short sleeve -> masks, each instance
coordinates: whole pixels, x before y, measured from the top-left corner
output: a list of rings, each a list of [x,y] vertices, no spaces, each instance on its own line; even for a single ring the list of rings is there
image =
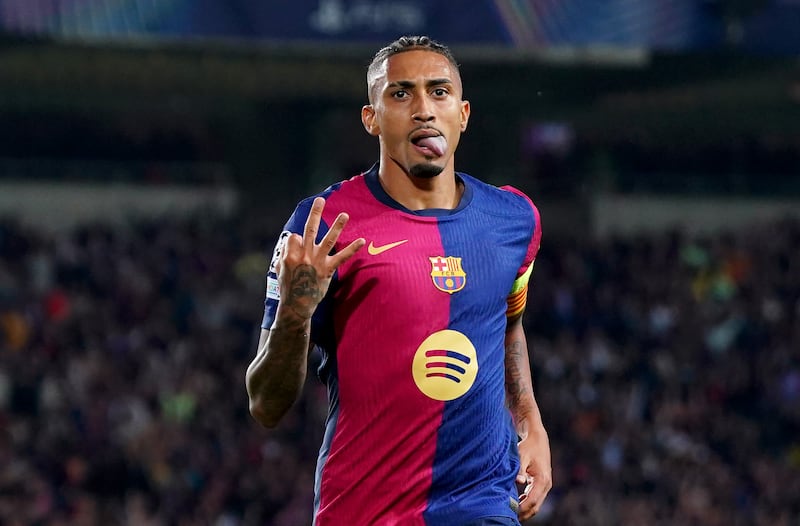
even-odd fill
[[[515,188],[510,186],[505,186],[503,189],[514,193],[524,198],[527,203],[530,207],[531,212],[529,226],[530,235],[528,239],[528,244],[525,256],[517,272],[516,278],[513,284],[507,300],[507,310],[506,314],[507,318],[513,318],[520,315],[524,310],[526,305],[528,288],[530,277],[532,273],[536,256],[540,247],[542,231],[540,215],[538,209],[527,195]]]

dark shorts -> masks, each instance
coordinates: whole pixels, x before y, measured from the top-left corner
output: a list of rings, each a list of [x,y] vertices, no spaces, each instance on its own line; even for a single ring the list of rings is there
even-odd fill
[[[463,526],[520,526],[518,520],[506,517],[499,516],[497,517],[488,517],[472,521]]]

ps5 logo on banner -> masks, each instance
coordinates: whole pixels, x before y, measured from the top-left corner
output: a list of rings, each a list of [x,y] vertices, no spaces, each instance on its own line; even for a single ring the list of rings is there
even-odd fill
[[[338,35],[350,31],[359,31],[380,32],[387,31],[410,32],[419,32],[426,26],[425,13],[415,2],[386,0],[378,1],[364,1],[346,2],[339,0],[320,0],[317,10],[313,11],[309,18],[310,26],[320,32],[330,35]]]

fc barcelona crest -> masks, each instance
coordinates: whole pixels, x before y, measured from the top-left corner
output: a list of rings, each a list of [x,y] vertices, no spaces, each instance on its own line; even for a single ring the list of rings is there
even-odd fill
[[[450,294],[457,292],[464,288],[466,281],[466,274],[462,268],[461,261],[462,257],[447,257],[437,256],[435,257],[429,257],[432,266],[431,275],[433,282],[437,289]]]

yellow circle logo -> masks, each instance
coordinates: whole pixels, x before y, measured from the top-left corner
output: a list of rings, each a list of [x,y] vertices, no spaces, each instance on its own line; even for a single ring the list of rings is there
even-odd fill
[[[433,399],[441,401],[448,401],[453,400],[465,394],[472,386],[477,375],[478,367],[476,350],[470,340],[462,333],[452,330],[442,330],[430,335],[421,343],[416,352],[412,365],[412,370],[414,381],[422,393]]]

